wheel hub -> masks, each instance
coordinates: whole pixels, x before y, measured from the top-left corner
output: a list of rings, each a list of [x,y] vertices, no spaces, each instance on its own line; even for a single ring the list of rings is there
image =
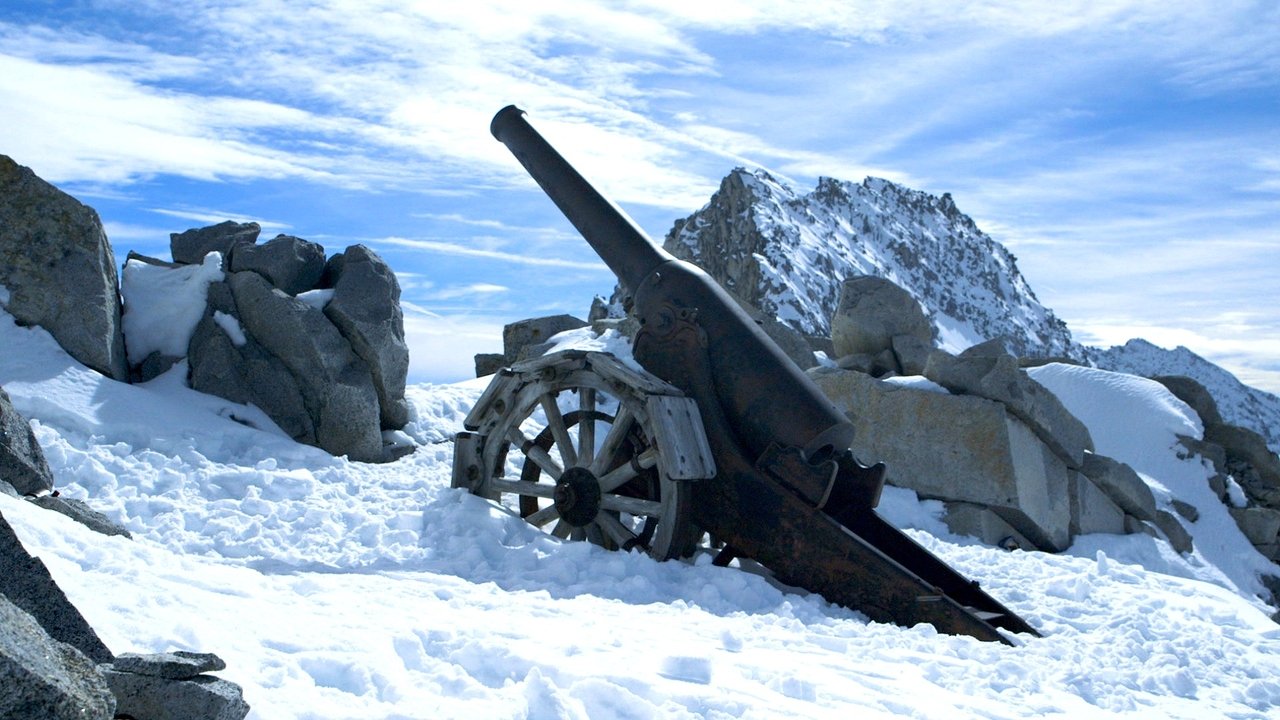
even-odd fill
[[[584,527],[594,521],[600,510],[602,494],[597,478],[587,468],[575,467],[565,471],[558,480],[554,492],[554,506],[562,519],[574,527]]]

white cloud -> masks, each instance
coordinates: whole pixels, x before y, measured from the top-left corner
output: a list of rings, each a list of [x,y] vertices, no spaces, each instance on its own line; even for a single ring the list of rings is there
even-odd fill
[[[596,270],[608,274],[608,268],[600,261],[583,261],[523,255],[499,250],[492,250],[466,246],[455,243],[440,241],[389,237],[375,240],[371,242],[436,253],[460,256],[481,258],[523,265],[577,269],[582,270]]]

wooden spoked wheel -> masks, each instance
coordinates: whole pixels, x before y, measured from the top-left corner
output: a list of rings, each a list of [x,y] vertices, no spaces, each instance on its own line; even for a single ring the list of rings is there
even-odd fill
[[[585,540],[609,549],[641,550],[660,560],[689,556],[702,533],[691,520],[690,480],[680,464],[663,457],[664,451],[690,455],[689,449],[660,441],[673,433],[655,426],[673,402],[681,408],[695,407],[674,388],[653,377],[622,365],[610,355],[568,351],[519,365],[498,374],[466,420],[470,432],[458,434],[455,449],[454,485],[498,502],[534,526],[564,540]]]

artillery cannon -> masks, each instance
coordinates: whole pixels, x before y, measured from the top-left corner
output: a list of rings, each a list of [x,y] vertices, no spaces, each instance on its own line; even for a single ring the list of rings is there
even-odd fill
[[[531,524],[564,539],[586,540],[608,548],[643,550],[661,561],[690,556],[706,533],[723,545],[714,562],[724,565],[741,556],[764,566],[781,582],[816,592],[830,601],[862,611],[874,620],[910,625],[927,621],[944,632],[1009,643],[999,630],[1037,635],[1031,626],[875,513],[884,480],[884,465],[862,466],[849,450],[854,427],[710,276],[652,243],[621,211],[604,198],[528,123],[520,109],[509,105],[494,116],[490,132],[504,143],[614,273],[632,299],[632,310],[640,324],[632,345],[637,369],[604,352],[566,351],[521,362],[498,372],[472,409],[456,439],[452,485],[503,503]]]

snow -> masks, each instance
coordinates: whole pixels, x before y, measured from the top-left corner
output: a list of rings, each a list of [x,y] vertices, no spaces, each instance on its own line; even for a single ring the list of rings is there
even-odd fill
[[[1215,473],[1209,462],[1198,456],[1188,456],[1177,440],[1179,436],[1202,439],[1203,429],[1197,413],[1157,382],[1145,378],[1079,366],[1055,363],[1027,370],[1032,378],[1055,394],[1071,412],[1088,427],[1097,452],[1130,465],[1147,482],[1164,510],[1171,511],[1175,499],[1195,507],[1200,515],[1195,523],[1181,521],[1193,538],[1195,550],[1188,563],[1199,567],[1197,575],[1248,595],[1262,594],[1265,590],[1256,576],[1261,573],[1280,575],[1280,570],[1251,546],[1207,481]]]
[[[1275,718],[1280,701],[1280,631],[1246,587],[1228,588],[1219,556],[1182,557],[1147,536],[1088,536],[1067,555],[998,550],[948,533],[939,520],[943,505],[888,487],[880,508],[885,517],[1028,620],[1044,638],[1016,637],[1014,647],[880,623],[740,568],[715,568],[706,553],[687,563],[658,563],[638,553],[610,552],[546,535],[484,499],[450,488],[451,438],[487,381],[408,388],[415,453],[385,466],[355,463],[292,443],[255,410],[187,390],[181,365],[148,384],[130,386],[101,377],[67,357],[42,329],[19,327],[0,314],[0,383],[32,422],[63,494],[84,499],[132,531],[135,540],[104,536],[19,499],[0,495],[0,511],[114,652],[210,651],[228,661],[221,676],[242,686],[253,718],[928,718],[1113,717],[1136,718]],[[1185,486],[1196,463],[1147,447],[1186,427],[1175,404],[1107,377],[1041,370],[1055,393],[1067,385],[1098,413],[1135,413],[1112,449],[1138,459],[1170,495],[1196,498]],[[618,348],[619,340],[578,334],[555,341]]]
[[[172,357],[185,357],[191,337],[206,308],[208,286],[223,279],[221,254],[213,251],[205,257],[202,264],[173,267],[154,265],[135,259],[128,260],[123,267],[121,285],[124,308],[122,319],[124,332],[128,339],[127,355],[131,364],[139,364],[154,351]]]
[[[247,341],[243,328],[235,317],[221,311],[214,311],[213,316],[214,321],[227,335],[232,342],[234,346],[239,347],[244,346]]]

